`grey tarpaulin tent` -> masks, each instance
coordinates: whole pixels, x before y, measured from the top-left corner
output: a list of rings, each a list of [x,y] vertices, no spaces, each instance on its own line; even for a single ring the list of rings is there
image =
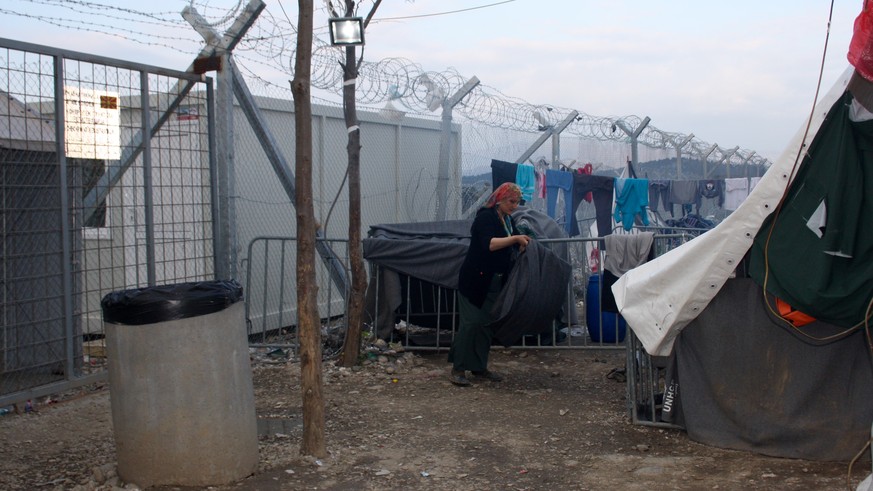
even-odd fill
[[[676,341],[675,356],[679,398],[677,420],[693,440],[712,445],[783,457],[837,461],[849,460],[862,448],[869,437],[873,410],[873,374],[864,333],[858,330],[847,337],[819,342],[845,330],[820,321],[807,325],[801,330],[786,326],[766,308],[760,286],[747,277],[729,280],[701,315],[686,328]]]
[[[852,71],[848,70],[816,108],[807,129],[806,123],[738,209],[712,230],[625,274],[613,287],[617,304],[627,323],[651,355],[674,355],[679,407],[689,437],[705,443],[778,456],[822,460],[848,460],[867,443],[873,418],[873,375],[866,329],[873,292],[873,234],[869,226],[873,208],[873,115],[847,92]],[[793,327],[775,313],[774,295],[820,320],[801,327]]]
[[[403,292],[407,284],[400,279],[410,279],[417,289],[439,287],[451,290],[457,289],[458,272],[463,261],[469,241],[470,220],[375,225],[363,242],[363,256],[372,266],[366,302],[367,312],[374,323],[377,335],[383,339],[389,337],[394,328],[396,318],[401,314],[396,311],[406,299]],[[568,325],[576,324],[576,314],[569,284],[571,266],[563,259],[567,257],[567,245],[561,241],[546,245],[549,255],[559,258],[560,273],[543,285],[558,289],[567,299],[557,309],[563,312],[561,322]],[[517,224],[528,229],[540,239],[555,239],[566,238],[566,233],[547,215],[521,206],[513,215]],[[442,312],[438,320],[442,329],[450,330],[455,309],[450,296],[443,295],[438,305],[409,305],[415,311]],[[508,298],[509,302],[535,303],[534,295],[548,295],[548,288],[539,292],[528,289],[518,293],[524,294],[524,298]],[[541,304],[553,300],[553,296],[542,300]],[[420,301],[423,295],[414,295],[416,301]],[[450,341],[451,337],[446,335],[445,340]],[[438,319],[430,318],[432,324]],[[424,319],[422,325],[429,324]]]

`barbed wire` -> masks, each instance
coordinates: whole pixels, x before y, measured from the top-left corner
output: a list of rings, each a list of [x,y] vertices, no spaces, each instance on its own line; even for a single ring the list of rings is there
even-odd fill
[[[195,55],[204,43],[178,12],[151,12],[116,6],[108,3],[80,0],[10,0],[64,10],[69,16],[48,15],[47,9],[12,9],[8,0],[0,14],[27,18],[66,29],[98,33],[138,43]],[[591,140],[631,143],[631,137],[623,130],[637,131],[644,120],[637,115],[596,117],[575,109],[549,104],[535,104],[506,94],[481,82],[452,110],[459,120],[528,133],[541,133],[552,129],[571,115],[576,115],[561,133]],[[407,112],[428,117],[439,113],[444,99],[457,92],[469,79],[451,66],[441,71],[426,70],[416,62],[402,58],[388,58],[376,61],[362,60],[356,84],[356,100],[364,106],[390,102],[399,105]],[[284,12],[274,16],[267,7],[234,51],[237,63],[247,76],[262,86],[290,93],[287,81],[293,78],[297,28]],[[638,144],[657,149],[672,149],[687,138],[692,137],[680,151],[683,155],[701,158],[717,153],[719,158],[729,163],[734,157],[758,164],[770,164],[767,160],[748,149],[724,149],[704,141],[690,135],[662,130],[649,123],[637,136]],[[337,98],[342,93],[344,50],[330,45],[321,38],[327,28],[316,28],[313,39],[311,85]],[[211,7],[208,0],[190,0],[189,4],[217,31],[221,32],[243,11],[243,1],[238,0],[229,8]],[[280,85],[272,80],[279,77],[287,79]],[[328,11],[326,4],[318,10]]]

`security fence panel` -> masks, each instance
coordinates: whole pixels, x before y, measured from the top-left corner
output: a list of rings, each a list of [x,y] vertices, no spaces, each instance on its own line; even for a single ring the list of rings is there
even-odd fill
[[[398,121],[388,119],[375,112],[363,108],[358,114],[362,145],[360,160],[362,235],[374,224],[428,221],[434,220],[435,196],[439,150],[442,135],[439,122],[425,117],[408,117]],[[281,184],[269,162],[262,143],[241,109],[237,108],[233,117],[234,158],[236,229],[240,267],[245,259],[245,249],[253,238],[263,236],[296,236],[296,213],[293,201]],[[341,108],[336,105],[313,103],[312,171],[313,201],[316,219],[325,238],[348,238],[349,199],[348,194],[348,132]],[[295,172],[295,121],[290,92],[284,91],[255,96],[255,102],[291,172]],[[451,166],[458,175],[452,187],[455,195],[460,195],[460,154],[451,158]],[[449,138],[455,148],[460,148],[461,128],[453,125]]]
[[[296,256],[298,242],[295,237],[257,237],[250,242],[246,252],[245,284],[244,288],[247,293],[245,318],[250,345],[258,347],[269,346],[283,351],[283,356],[297,356],[299,347],[299,322],[297,304],[298,285],[296,278],[297,265]],[[325,357],[336,355],[343,346],[346,330],[347,300],[349,292],[340,290],[335,282],[330,279],[331,272],[328,263],[317,260],[315,270],[316,274],[318,315],[321,321],[321,335],[323,343],[323,353]],[[335,252],[340,267],[348,276],[348,240],[318,239]]]
[[[0,265],[3,295],[0,299],[0,404],[27,399],[93,381],[105,376],[101,299],[110,292],[158,285],[214,279],[212,178],[209,129],[211,80],[195,75],[35,45],[0,39],[0,189],[2,233]]]
[[[234,143],[234,191],[231,197],[235,213],[234,242],[236,246],[237,267],[243,284],[251,286],[247,294],[249,335],[275,333],[276,329],[296,326],[296,290],[278,291],[292,287],[283,271],[292,277],[296,266],[296,242],[281,243],[297,235],[294,196],[281,183],[254,126],[241,107],[237,106],[233,116],[232,136]],[[360,162],[361,201],[357,208],[361,217],[362,237],[372,225],[405,221],[433,221],[435,210],[439,149],[443,135],[438,121],[422,117],[392,119],[373,111],[361,110],[358,114],[362,143]],[[335,105],[315,103],[312,107],[312,185],[313,205],[322,245],[336,254],[335,268],[322,268],[326,264],[319,258],[318,269],[319,308],[324,322],[338,311],[344,313],[345,285],[336,281],[337,270],[348,270],[347,249],[350,209],[348,189],[348,132],[342,109]],[[276,97],[261,95],[253,98],[259,113],[291,173],[296,175],[295,152],[295,117],[290,92],[284,90]],[[455,148],[460,148],[460,127],[453,126],[448,137]],[[460,155],[454,155],[450,164],[457,174],[460,170]],[[459,176],[453,188],[458,195],[461,181]]]
[[[249,336],[267,336],[296,326],[296,286],[288,282],[296,266],[296,217],[294,184],[296,133],[293,98],[288,85],[274,85],[246,65],[250,51],[240,58],[214,104],[210,77],[0,39],[0,197],[2,298],[0,302],[0,404],[103,377],[101,299],[109,292],[146,286],[224,278],[236,279],[249,288],[245,293]],[[322,322],[343,332],[349,274],[349,213],[360,212],[362,237],[372,226],[471,218],[493,189],[491,160],[532,166],[537,170],[591,171],[602,178],[712,179],[756,173],[768,163],[750,164],[753,153],[724,149],[649,125],[649,117],[598,117],[551,105],[539,105],[509,97],[482,83],[462,92],[473,79],[453,72],[426,72],[414,63],[398,59],[363,64],[356,87],[356,109],[361,139],[360,170],[361,199],[351,211],[348,190],[348,125],[344,119],[339,61],[321,51],[312,74],[312,104],[312,197],[319,240],[317,285]],[[563,194],[557,198],[555,219],[559,225],[575,222],[580,230],[567,245],[574,275],[567,302],[578,304],[592,290],[602,291],[603,282],[590,280],[601,260],[596,205]],[[455,293],[409,283],[404,292],[408,307],[433,308],[441,335],[423,343],[441,350],[454,331]],[[730,213],[710,198],[695,208],[696,223],[679,222],[674,209],[652,210],[657,233],[669,235],[668,227],[689,228],[718,221]],[[556,322],[550,337],[522,341],[522,346],[558,346],[563,335],[571,346],[616,345],[593,340],[579,317]],[[539,191],[525,205],[545,213],[546,193]],[[659,254],[685,239],[666,236],[656,247]],[[409,318],[401,334],[405,340],[416,326]],[[223,109],[214,118],[212,105]]]

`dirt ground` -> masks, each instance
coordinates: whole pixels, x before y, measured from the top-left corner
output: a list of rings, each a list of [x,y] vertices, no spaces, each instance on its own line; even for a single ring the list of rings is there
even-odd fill
[[[847,490],[849,464],[789,460],[695,444],[682,431],[630,424],[626,408],[625,384],[607,374],[624,366],[624,352],[605,350],[494,350],[490,367],[506,376],[503,382],[482,382],[466,389],[450,385],[445,353],[402,353],[373,356],[364,366],[347,369],[325,362],[326,434],[329,455],[321,459],[299,455],[302,421],[298,362],[284,360],[281,353],[253,354],[253,369],[260,438],[258,471],[236,483],[208,488],[216,490],[636,490],[666,489],[681,490]],[[116,477],[109,393],[104,385],[36,401],[33,412],[0,416],[0,490],[81,490],[138,489]],[[851,490],[870,470],[869,457],[853,465]]]

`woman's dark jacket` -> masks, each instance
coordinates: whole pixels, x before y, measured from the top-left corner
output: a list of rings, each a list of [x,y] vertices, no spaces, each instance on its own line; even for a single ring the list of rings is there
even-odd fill
[[[514,246],[493,251],[489,250],[490,240],[495,237],[506,237],[507,233],[500,219],[496,208],[481,208],[477,213],[472,225],[470,244],[459,273],[459,290],[471,303],[481,308],[485,300],[491,280],[495,274],[508,274],[512,268],[514,252],[518,249]],[[511,229],[515,231],[515,225],[513,220]]]

